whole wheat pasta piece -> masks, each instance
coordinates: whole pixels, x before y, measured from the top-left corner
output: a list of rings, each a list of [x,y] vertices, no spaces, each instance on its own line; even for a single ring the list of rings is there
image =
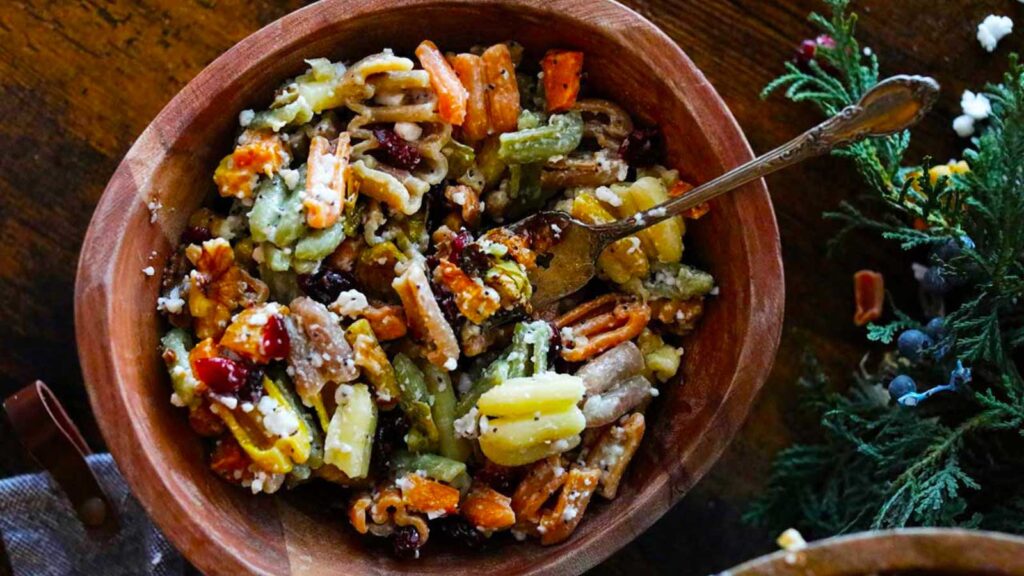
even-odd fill
[[[587,466],[601,471],[599,494],[605,498],[610,500],[615,498],[619,485],[627,467],[635,453],[643,437],[645,430],[645,419],[642,413],[633,413],[615,424],[605,429],[597,443],[589,452],[586,462]]]

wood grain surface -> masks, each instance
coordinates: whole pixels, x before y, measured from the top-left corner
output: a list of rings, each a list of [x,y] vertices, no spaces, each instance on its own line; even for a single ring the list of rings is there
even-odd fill
[[[74,346],[72,295],[76,258],[92,209],[115,167],[140,132],[175,93],[216,56],[259,27],[304,4],[296,1],[243,0],[14,0],[0,9],[0,394],[7,395],[35,377],[43,378],[57,391],[96,449],[103,447],[88,410]],[[762,484],[773,452],[800,435],[788,427],[796,400],[801,354],[806,347],[818,352],[828,373],[842,378],[865,351],[861,332],[852,326],[851,272],[864,266],[882,271],[901,302],[912,308],[914,293],[908,281],[909,259],[896,257],[892,247],[868,237],[858,237],[828,261],[823,246],[836,229],[819,215],[862,190],[851,167],[839,160],[824,159],[769,179],[782,236],[787,276],[787,313],[781,351],[766,389],[737,441],[703,483],[654,527],[593,572],[599,574],[627,574],[642,566],[650,574],[707,574],[772,549],[771,536],[741,525],[737,516]],[[699,66],[732,109],[755,150],[768,150],[818,121],[810,108],[757,98],[760,88],[777,74],[799,40],[814,33],[805,16],[822,5],[816,0],[633,0],[627,2],[670,34]],[[915,133],[912,157],[926,152],[941,160],[956,154],[961,143],[949,128],[963,90],[1000,78],[1009,50],[1024,48],[1018,34],[1004,40],[995,54],[984,53],[975,39],[975,25],[990,12],[1024,18],[1024,6],[1005,0],[861,0],[860,38],[881,56],[885,73],[928,73],[942,81],[944,92],[937,111]],[[4,423],[0,423],[0,476],[32,470]]]

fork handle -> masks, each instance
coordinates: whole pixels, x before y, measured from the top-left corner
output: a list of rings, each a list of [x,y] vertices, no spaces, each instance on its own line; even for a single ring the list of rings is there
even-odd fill
[[[827,153],[840,146],[854,143],[868,137],[886,136],[905,130],[920,120],[934,104],[938,96],[939,86],[935,80],[926,77],[901,75],[889,78],[877,84],[863,96],[857,104],[846,107],[837,114],[785,144],[730,171],[676,198],[622,220],[595,227],[606,243],[628,236],[699,205],[719,195],[762,177],[810,158]]]

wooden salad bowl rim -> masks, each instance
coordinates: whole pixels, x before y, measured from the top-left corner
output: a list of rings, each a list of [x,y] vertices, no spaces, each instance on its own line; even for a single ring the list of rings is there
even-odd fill
[[[821,540],[796,553],[781,551],[751,561],[724,572],[718,576],[863,576],[896,571],[910,572],[917,576],[927,576],[931,573],[943,576],[1024,576],[1024,537],[994,532],[959,529],[924,528],[904,529],[866,532]]]
[[[332,47],[357,24],[384,19],[481,13],[480,26],[541,42],[564,29],[577,36],[558,37],[555,41],[594,47],[607,63],[627,53],[625,63],[640,63],[645,70],[666,70],[651,84],[663,103],[671,95],[671,131],[695,125],[696,143],[680,143],[709,178],[754,156],[732,114],[695,65],[669,37],[637,13],[611,0],[393,0],[323,0],[280,18],[244,39],[214,61],[180,91],[141,134],[115,172],[97,206],[83,244],[76,280],[75,317],[79,355],[92,408],[104,438],[133,492],[161,530],[192,563],[209,574],[368,573],[403,571],[446,573],[463,562],[459,554],[403,564],[367,554],[348,540],[325,552],[346,563],[318,569],[308,551],[325,545],[316,520],[299,529],[281,516],[297,517],[291,506],[269,497],[254,498],[219,481],[205,468],[199,440],[190,436],[184,416],[166,402],[170,391],[155,344],[160,325],[155,309],[161,268],[174,249],[188,214],[198,206],[217,159],[228,147],[238,111],[266,101],[274,85],[297,72],[298,59]],[[525,544],[483,557],[467,556],[467,570],[528,574],[579,574],[603,560],[651,526],[708,471],[738,430],[772,367],[782,328],[784,285],[778,230],[765,183],[760,179],[733,195],[716,200],[711,214],[692,228],[698,237],[715,232],[715,244],[736,257],[711,265],[735,269],[718,310],[710,310],[707,324],[716,324],[718,346],[689,340],[686,347],[705,358],[700,367],[684,361],[688,389],[664,394],[649,426],[642,473],[634,470],[622,493],[597,520],[590,513],[567,543],[553,547]],[[710,386],[699,378],[705,365],[723,366]],[[623,65],[622,76],[639,87],[637,67]],[[251,531],[254,525],[287,541],[279,544]],[[153,224],[146,204],[163,201]],[[371,41],[351,35],[343,49]],[[484,33],[462,29],[451,32],[453,38]],[[218,143],[197,135],[224,134]],[[139,272],[150,265],[157,273],[149,278]],[[628,94],[634,103],[655,96]],[[453,31],[452,24],[441,22],[435,28]],[[390,31],[373,28],[374,39]],[[348,523],[339,510],[336,524]]]

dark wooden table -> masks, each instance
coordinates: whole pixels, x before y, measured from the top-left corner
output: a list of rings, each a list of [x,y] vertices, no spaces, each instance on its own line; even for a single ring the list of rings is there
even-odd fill
[[[110,175],[137,135],[177,91],[215,57],[249,33],[305,3],[296,0],[7,0],[0,9],[0,397],[36,378],[44,379],[58,392],[96,450],[104,445],[92,420],[76,357],[72,308],[73,281],[79,247],[93,209]],[[708,574],[772,549],[772,535],[747,527],[738,519],[748,501],[761,489],[774,452],[801,436],[790,426],[804,349],[816,351],[829,374],[843,379],[867,350],[861,332],[852,325],[851,272],[864,267],[882,271],[901,303],[913,308],[908,259],[897,255],[893,247],[869,236],[856,237],[828,261],[824,245],[837,229],[820,215],[863,190],[851,166],[837,159],[822,159],[768,179],[781,231],[787,278],[786,324],[776,366],[743,431],[709,476],[652,529],[595,570],[595,574],[629,574],[642,567],[646,574]],[[765,102],[757,98],[761,87],[778,73],[800,39],[814,35],[806,14],[825,7],[817,0],[631,0],[626,2],[665,29],[697,63],[731,108],[757,152],[776,146],[819,120],[812,109],[773,98]],[[1024,46],[1018,35],[1004,39],[995,55],[983,52],[975,38],[977,23],[990,13],[1004,14],[1024,23],[1024,5],[1006,0],[860,0],[860,38],[882,58],[883,73],[927,73],[941,80],[944,90],[938,109],[916,132],[911,157],[927,153],[942,161],[957,154],[962,143],[950,129],[962,91],[1000,78],[1010,51]],[[5,422],[0,421],[0,477],[32,470]]]

